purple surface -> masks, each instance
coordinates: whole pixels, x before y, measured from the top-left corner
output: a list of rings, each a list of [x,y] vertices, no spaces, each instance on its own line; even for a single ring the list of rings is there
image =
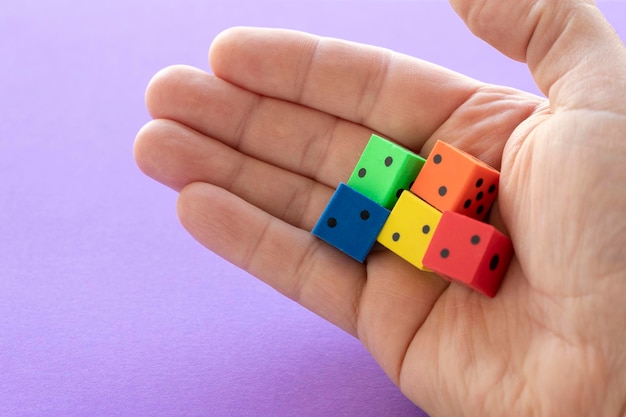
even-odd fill
[[[180,228],[174,211],[175,193],[141,175],[133,162],[131,150],[135,132],[149,119],[142,100],[146,83],[158,69],[177,62],[204,67],[211,38],[233,24],[289,27],[383,46],[439,63],[483,80],[536,91],[523,65],[508,61],[471,35],[445,2],[395,1],[163,1],[114,0],[105,2],[4,0],[0,6],[0,363],[0,416],[321,416],[422,416],[421,412],[400,394],[358,342],[200,247]],[[625,39],[626,2],[599,3]]]

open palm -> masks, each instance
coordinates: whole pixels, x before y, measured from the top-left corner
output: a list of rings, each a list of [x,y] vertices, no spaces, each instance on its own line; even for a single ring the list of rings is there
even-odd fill
[[[160,72],[150,83],[146,102],[154,119],[139,132],[135,147],[136,160],[145,173],[180,192],[178,209],[182,223],[196,239],[212,250],[360,339],[403,393],[432,415],[624,415],[626,404],[626,302],[626,138],[626,52],[596,9],[584,2],[481,1],[457,0],[454,5],[473,31],[511,57],[528,63],[538,85],[550,100],[502,87],[486,85],[434,65],[381,49],[289,31],[245,28],[230,29],[218,37],[210,50],[213,75],[188,67],[171,67]],[[498,295],[492,299],[418,270],[387,250],[375,250],[362,265],[309,234],[340,180],[345,182],[373,131],[426,155],[437,139],[443,139],[501,169],[500,195],[490,221],[508,232],[517,251]]]

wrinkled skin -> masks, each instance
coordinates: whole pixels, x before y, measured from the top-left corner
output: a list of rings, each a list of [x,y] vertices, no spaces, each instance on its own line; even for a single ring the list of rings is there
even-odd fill
[[[513,59],[526,62],[546,99],[504,87],[485,84],[425,62],[378,48],[281,30],[234,28],[221,34],[210,48],[212,74],[189,67],[170,67],[156,74],[147,89],[147,106],[154,119],[139,132],[135,146],[136,162],[147,175],[180,192],[177,209],[183,226],[203,245],[360,339],[405,395],[433,416],[626,416],[626,54],[623,45],[593,4],[584,1],[454,0],[452,5],[474,33]],[[490,221],[510,235],[517,252],[498,295],[492,299],[414,268],[387,250],[374,251],[361,265],[313,237],[309,232],[340,181],[346,181],[371,133],[376,132],[426,156],[440,137],[501,169],[500,195]]]

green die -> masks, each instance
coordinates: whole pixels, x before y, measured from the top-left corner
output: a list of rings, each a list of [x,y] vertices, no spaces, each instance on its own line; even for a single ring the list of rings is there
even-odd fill
[[[377,135],[373,134],[370,139],[347,183],[352,188],[388,209],[392,209],[404,189],[409,189],[426,160],[418,155]]]

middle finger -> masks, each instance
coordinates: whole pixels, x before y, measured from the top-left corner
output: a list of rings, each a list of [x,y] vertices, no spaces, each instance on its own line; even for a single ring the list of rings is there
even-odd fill
[[[147,104],[153,118],[172,119],[207,136],[218,140],[244,154],[282,168],[316,180],[331,187],[336,187],[339,181],[346,181],[364,146],[373,132],[365,127],[301,105],[262,96],[236,86],[195,68],[176,66],[162,71],[153,78],[147,91]]]

